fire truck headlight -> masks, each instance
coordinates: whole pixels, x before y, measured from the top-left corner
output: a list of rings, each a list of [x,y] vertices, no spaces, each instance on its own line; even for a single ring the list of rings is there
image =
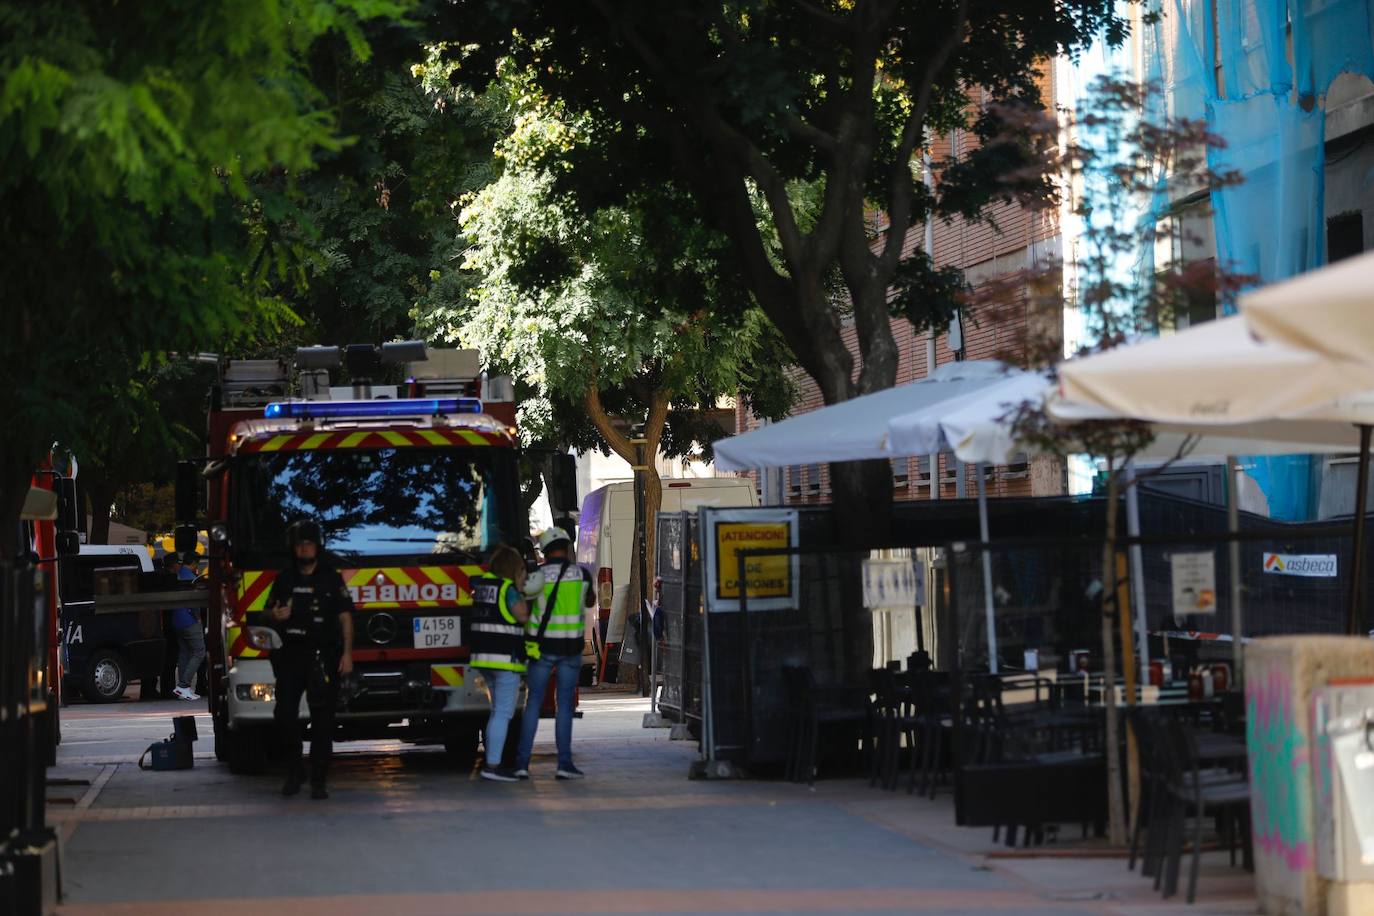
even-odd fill
[[[209,539],[216,544],[221,545],[226,544],[229,539],[229,532],[227,526],[222,524],[218,524],[211,527],[209,531]]]
[[[274,685],[270,684],[258,684],[242,684],[236,685],[236,694],[239,701],[252,702],[272,702],[275,696]]]

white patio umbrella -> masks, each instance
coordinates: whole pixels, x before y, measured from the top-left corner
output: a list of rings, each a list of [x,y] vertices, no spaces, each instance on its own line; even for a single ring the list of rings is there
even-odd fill
[[[1072,402],[1055,395],[1048,374],[1009,370],[996,382],[952,400],[932,404],[893,418],[889,423],[889,446],[894,454],[923,454],[950,449],[961,461],[977,465],[980,526],[983,543],[985,611],[988,623],[990,657],[995,659],[990,555],[986,548],[989,532],[983,465],[1007,463],[1016,453],[1028,450],[1014,429],[1018,408],[1024,405],[1047,409],[1054,417],[1067,421],[1127,418],[1099,404]],[[1137,458],[1165,460],[1181,455],[1222,458],[1235,454],[1279,454],[1352,451],[1357,441],[1353,428],[1344,422],[1288,421],[1234,425],[1185,423],[1155,424],[1156,438]],[[1132,548],[1132,563],[1137,581],[1137,637],[1144,671],[1147,657],[1140,548]],[[1147,347],[1158,352],[1155,341],[1109,352],[1114,362],[1125,363],[1140,380],[1149,380],[1151,373],[1142,371],[1134,350]],[[1224,351],[1223,341],[1211,333],[1207,350],[1214,354]],[[1137,516],[1128,511],[1128,529],[1133,536],[1139,535]],[[1242,328],[1233,322],[1227,326],[1244,337]]]
[[[975,465],[980,532],[984,604],[990,672],[997,673],[998,669],[994,603],[985,468],[987,463],[1002,463],[1018,450],[1011,420],[1017,407],[1026,401],[1042,399],[1050,384],[1049,377],[1042,373],[1008,369],[992,383],[954,399],[926,405],[891,419],[888,424],[889,447],[896,455],[918,455],[951,450],[962,461]]]
[[[1240,296],[1240,311],[1250,330],[1260,338],[1325,355],[1336,361],[1352,379],[1358,379],[1364,386],[1374,388],[1374,298],[1374,252],[1368,252]],[[1368,491],[1368,459],[1371,431],[1368,421],[1361,424],[1360,461],[1356,486],[1355,521],[1356,552],[1352,562],[1352,589],[1348,628],[1352,633],[1365,630],[1369,622],[1357,620],[1363,601],[1364,533]]]
[[[1240,318],[1232,316],[1174,334],[1060,364],[1059,397],[1050,400],[1049,414],[1063,420],[1132,418],[1154,423],[1165,433],[1196,432],[1211,442],[1194,448],[1194,454],[1235,454],[1359,453],[1359,506],[1368,472],[1370,426],[1374,423],[1374,392],[1365,390],[1359,375],[1328,355],[1253,338]],[[1348,613],[1350,625],[1354,626],[1362,584],[1365,529],[1363,510],[1354,517],[1352,576]],[[1238,575],[1237,548],[1233,542],[1233,577]],[[1235,471],[1233,461],[1228,464],[1228,476],[1233,490]],[[1233,627],[1238,626],[1239,613],[1233,615]]]
[[[1256,340],[1247,330],[1243,318],[1233,316],[1060,364],[1060,392],[1067,401],[1104,406],[1114,414],[1160,422],[1210,426],[1302,417],[1369,388],[1340,363],[1318,353],[1275,342]]]
[[[1240,312],[1253,333],[1263,339],[1321,353],[1347,363],[1347,370],[1358,373],[1367,387],[1374,387],[1374,317],[1374,252],[1368,252],[1281,282],[1271,284],[1240,296]]]
[[[994,361],[969,361],[942,366],[925,379],[818,409],[742,434],[717,441],[713,445],[716,467],[727,470],[741,470],[758,467],[780,467],[800,464],[890,458],[898,456],[888,446],[888,422],[892,417],[925,406],[943,403],[1000,381],[1006,368]]]
[[[1010,376],[1034,380],[1034,388],[1043,389],[1047,383],[1042,377],[1012,369],[997,361],[966,361],[943,365],[923,380],[832,405],[714,443],[715,465],[727,470],[868,459],[888,459],[932,452],[940,449],[908,450],[893,447],[890,438],[890,420],[916,411],[939,417],[977,393],[1001,388]],[[981,468],[978,475],[980,524],[984,544],[988,538],[985,488]],[[991,588],[986,589],[991,670],[996,672],[995,635],[992,629]],[[985,584],[990,581],[989,554],[984,550]]]

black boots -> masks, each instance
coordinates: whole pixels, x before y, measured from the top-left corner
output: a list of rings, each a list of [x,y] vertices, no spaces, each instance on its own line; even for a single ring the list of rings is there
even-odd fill
[[[298,767],[293,767],[288,770],[288,774],[282,787],[281,794],[288,797],[296,795],[299,791],[304,781],[304,772],[302,768]]]

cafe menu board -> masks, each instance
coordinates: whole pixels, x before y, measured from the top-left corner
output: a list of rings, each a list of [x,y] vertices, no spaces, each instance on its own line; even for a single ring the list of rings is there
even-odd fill
[[[909,610],[925,604],[924,566],[909,559],[871,559],[864,559],[862,568],[864,605],[870,610]]]
[[[1213,614],[1217,612],[1217,602],[1214,552],[1173,553],[1170,557],[1173,605],[1173,616],[1178,617],[1190,615]]]

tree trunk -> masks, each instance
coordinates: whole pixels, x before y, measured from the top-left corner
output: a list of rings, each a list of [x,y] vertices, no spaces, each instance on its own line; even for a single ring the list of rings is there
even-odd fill
[[[840,545],[846,548],[886,543],[891,533],[892,488],[890,466],[884,461],[839,462],[831,465],[832,512]],[[861,594],[854,594],[850,599],[851,612],[844,615],[846,634],[845,655],[850,675],[856,678],[873,667],[873,615],[864,608]],[[856,574],[852,581],[859,582],[861,577]]]
[[[1119,719],[1115,696],[1117,634],[1112,609],[1118,614],[1122,610],[1116,606],[1116,571],[1115,554],[1119,482],[1115,468],[1109,459],[1106,516],[1106,533],[1103,554],[1103,586],[1101,623],[1106,731],[1105,744],[1109,817],[1108,838],[1111,845],[1120,846],[1126,843],[1126,816],[1120,769],[1119,736]]]
[[[655,463],[673,393],[659,389],[653,390],[644,430],[643,456],[639,455],[636,445],[615,427],[601,401],[600,394],[594,385],[584,395],[584,408],[609,448],[633,466],[638,465],[642,456],[645,470],[639,472],[644,486],[643,499],[645,555],[645,599],[652,601],[652,585],[655,574],[656,516],[662,504],[662,484]],[[632,547],[627,597],[627,620],[640,612],[639,532],[637,530]],[[621,683],[627,679],[622,673]]]

